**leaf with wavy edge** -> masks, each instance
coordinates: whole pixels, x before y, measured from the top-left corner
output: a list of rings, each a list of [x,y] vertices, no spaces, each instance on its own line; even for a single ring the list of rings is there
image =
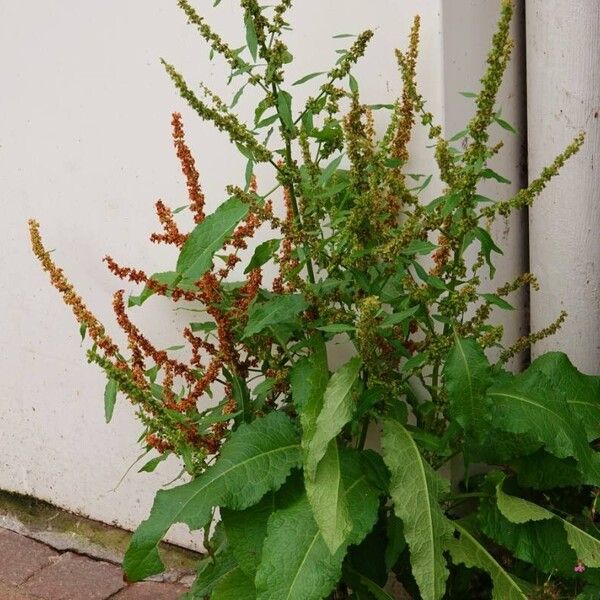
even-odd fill
[[[215,587],[211,596],[211,600],[252,600],[256,599],[256,590],[252,578],[247,575],[242,569],[238,567],[226,575]]]
[[[484,570],[490,575],[493,585],[493,591],[492,600],[527,600],[527,596],[515,580],[488,552],[483,545],[464,528],[455,522],[453,524],[460,537],[451,536],[446,540],[445,547],[449,551],[454,564],[463,564],[468,568],[476,568]]]
[[[533,521],[540,521],[552,519],[558,520],[564,528],[569,546],[575,551],[579,560],[589,567],[600,567],[600,540],[550,511],[532,502],[506,493],[502,489],[505,477],[502,477],[496,485],[496,499],[498,508],[503,516],[511,522],[517,524],[521,524]]]
[[[451,414],[460,425],[477,439],[481,439],[486,430],[489,419],[488,405],[490,401],[485,395],[486,390],[491,384],[491,367],[482,349],[474,339],[460,339],[455,331],[454,338],[454,345],[448,355],[443,372]]]
[[[600,485],[600,457],[589,447],[583,423],[571,409],[562,390],[556,388],[548,377],[537,370],[520,374],[491,387],[488,391],[488,395],[492,400],[492,422],[495,428],[518,434],[526,434],[543,443],[546,451],[559,458],[574,457],[577,461],[579,470],[584,477],[584,482],[593,485]]]
[[[340,453],[345,492],[353,528],[345,544],[332,554],[326,544],[316,522],[306,494],[302,494],[292,505],[273,514],[268,523],[267,533],[262,552],[262,560],[255,579],[258,600],[313,600],[327,596],[339,581],[347,545],[360,543],[376,523],[379,505],[378,491],[369,482],[364,472],[360,454],[356,451],[344,450]]]
[[[437,600],[444,595],[448,571],[443,553],[445,539],[451,534],[452,528],[451,524],[444,515],[438,503],[440,498],[448,489],[448,482],[441,479],[425,461],[410,433],[397,421],[385,418],[383,426],[382,443],[384,461],[391,473],[390,494],[394,503],[395,514],[402,520],[405,538],[409,546],[412,571],[424,600]]]
[[[211,520],[213,507],[220,506],[241,510],[258,502],[267,491],[280,488],[292,469],[301,463],[301,452],[296,430],[291,420],[282,413],[274,412],[249,424],[242,424],[224,445],[216,463],[196,479],[186,484],[167,490],[161,490],[157,493],[149,518],[140,525],[133,535],[123,565],[129,581],[137,581],[164,570],[157,548],[158,544],[173,524],[181,522],[186,524],[193,530],[202,528]]]

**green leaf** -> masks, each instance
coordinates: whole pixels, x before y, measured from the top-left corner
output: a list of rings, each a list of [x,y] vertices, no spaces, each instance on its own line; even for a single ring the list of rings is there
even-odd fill
[[[508,378],[488,389],[488,395],[492,402],[492,422],[495,428],[515,434],[525,434],[544,444],[545,450],[558,458],[574,457],[577,461],[579,470],[584,477],[584,482],[593,485],[600,485],[600,467],[597,456],[588,445],[584,427],[578,416],[572,411],[563,391],[555,387],[550,379],[540,371],[527,371],[517,376]]]
[[[564,353],[556,352],[549,352],[535,359],[528,369],[529,372],[541,372],[552,382],[555,387],[565,393],[567,402],[572,411],[582,420],[589,442],[600,437],[600,377],[580,373]]]
[[[287,91],[280,90],[277,96],[277,111],[280,118],[287,131],[289,132],[293,131],[294,127],[292,112],[292,97]]]
[[[332,555],[345,544],[352,529],[352,524],[346,499],[346,491],[343,484],[338,444],[336,439],[331,439],[323,457],[317,466],[314,478],[305,477],[305,486],[308,498],[313,510],[313,514],[323,538]]]
[[[305,472],[309,478],[315,479],[318,464],[325,454],[330,443],[342,430],[352,417],[354,406],[352,391],[358,379],[362,364],[359,357],[354,357],[339,369],[330,379],[323,397],[323,407],[317,419],[315,431],[309,443],[305,464]]]
[[[448,398],[451,417],[458,422],[464,430],[468,432],[477,439],[481,439],[488,427],[489,416],[488,407],[490,401],[485,395],[486,390],[492,384],[490,364],[477,341],[471,338],[467,339],[462,339],[454,332],[454,345],[448,355],[443,372]]]
[[[262,331],[269,326],[289,321],[300,312],[306,309],[308,305],[301,294],[289,294],[285,295],[278,295],[263,303],[255,303],[248,312],[248,321],[243,333],[242,340]]]
[[[514,134],[517,134],[517,130],[510,124],[506,121],[502,119],[498,116],[494,114],[494,120],[499,126],[508,131]]]
[[[207,217],[195,227],[182,248],[177,263],[177,271],[187,280],[197,280],[208,271],[211,267],[214,254],[220,249],[233,232],[236,226],[248,214],[248,206],[236,197],[231,197],[226,201],[212,214]]]
[[[106,384],[104,392],[104,403],[105,419],[106,423],[110,422],[112,418],[117,397],[118,385],[116,381],[112,379],[109,379]]]
[[[199,562],[197,577],[189,593],[190,600],[200,599],[210,595],[217,585],[232,572],[238,568],[237,563],[232,553],[228,550],[218,553],[214,562],[208,557]]]
[[[318,182],[321,187],[325,186],[331,178],[338,168],[344,155],[340,155],[328,164],[326,168],[322,172],[319,178]]]
[[[253,17],[249,15],[245,17],[246,41],[248,48],[253,60],[256,61],[257,59],[257,49],[258,45],[255,27]]]
[[[472,92],[463,91],[458,93],[461,95],[468,98],[476,98],[477,96],[478,95]]]
[[[462,563],[468,568],[477,568],[486,571],[492,579],[493,587],[492,600],[527,600],[527,596],[515,580],[488,552],[483,545],[465,529],[455,522],[453,524],[459,537],[450,537],[446,542],[446,548],[450,553],[453,563],[457,565]]]
[[[444,594],[448,572],[443,554],[446,541],[452,530],[450,523],[443,514],[439,504],[439,498],[449,489],[449,484],[438,475],[423,458],[410,433],[397,420],[385,419],[383,425],[382,444],[384,461],[391,473],[390,494],[393,501],[395,514],[402,520],[405,538],[409,547],[412,572],[420,591],[423,600],[439,600]]]
[[[255,580],[259,600],[311,600],[327,596],[339,581],[346,547],[342,547],[332,554],[325,543],[315,520],[308,498],[303,494],[286,509],[276,511],[269,520],[262,555],[262,561]],[[342,455],[343,483],[353,528],[347,543],[356,545],[361,542],[376,522],[379,504],[378,492],[369,482],[359,462],[355,460],[356,452],[346,450]]]
[[[463,138],[469,133],[468,128],[457,133],[447,141],[451,142],[457,141]]]
[[[207,322],[190,322],[190,328],[192,332],[196,332],[200,331],[208,333],[217,329],[216,323],[211,321]]]
[[[238,510],[242,510],[258,502],[266,492],[280,487],[292,468],[298,465],[301,458],[300,447],[294,426],[290,419],[282,413],[274,412],[249,424],[242,424],[224,445],[216,463],[197,478],[187,484],[157,493],[149,518],[140,525],[134,534],[124,559],[124,569],[130,581],[137,581],[162,571],[163,567],[157,548],[159,542],[174,523],[186,523],[192,530],[204,527],[211,519],[213,506],[222,506]],[[257,473],[263,474],[260,478],[255,477]]]
[[[162,272],[160,273],[154,273],[151,277],[151,279],[161,284],[164,284],[170,287],[177,285],[181,278],[180,274],[176,272]],[[139,296],[130,296],[128,299],[128,307],[140,306],[150,297],[155,293],[152,289],[147,286],[146,285]]]
[[[214,588],[211,596],[211,600],[252,600],[256,599],[256,591],[253,579],[247,575],[238,567],[224,576]]]
[[[489,168],[486,168],[481,171],[480,175],[486,179],[493,179],[500,183],[509,184],[511,183],[511,181]]]
[[[353,331],[356,329],[353,325],[349,324],[336,323],[336,324],[327,325],[316,327],[317,330],[322,331],[328,333],[341,333]]]
[[[488,304],[492,304],[497,306],[504,310],[514,310],[513,306],[505,300],[497,295],[489,293],[484,293],[480,295],[485,299]]]
[[[439,246],[425,240],[412,240],[407,247],[402,250],[402,253],[408,255],[428,255]]]
[[[315,73],[308,74],[296,81],[292,84],[293,86],[298,85],[300,85],[308,81],[325,73],[326,72],[313,72]]]
[[[280,239],[272,239],[261,243],[256,248],[253,255],[244,272],[246,274],[253,270],[262,266],[271,260],[274,254],[279,248],[281,241]]]
[[[167,459],[170,453],[166,452],[151,459],[147,462],[139,469],[138,473],[145,472],[153,472],[157,467],[160,463]]]
[[[505,476],[499,478],[496,488],[496,499],[498,508],[502,515],[512,523],[521,524],[533,521],[543,521],[553,519],[558,520],[564,528],[569,546],[575,551],[578,559],[587,566],[595,568],[600,567],[600,540],[568,521],[560,517],[554,513],[530,501],[506,493],[502,490]]]
[[[380,329],[387,329],[391,327],[395,326],[406,321],[415,314],[419,310],[420,306],[415,306],[400,312],[389,314],[382,321],[379,326]]]
[[[352,74],[349,74],[349,87],[352,93],[358,93],[359,89],[358,83],[357,81]]]
[[[481,242],[481,251],[483,252],[486,262],[488,265],[491,279],[495,273],[495,268],[491,261],[491,253],[495,252],[502,255],[503,253],[501,249],[495,244],[489,232],[482,228],[477,228],[475,231],[475,237]]]

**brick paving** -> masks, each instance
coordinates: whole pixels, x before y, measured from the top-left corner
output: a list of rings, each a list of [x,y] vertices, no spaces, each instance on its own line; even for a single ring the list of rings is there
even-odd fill
[[[59,552],[41,543],[0,527],[0,600],[177,600],[187,591],[184,586],[170,583],[144,582],[128,585],[124,583],[121,568],[114,564],[69,552]]]

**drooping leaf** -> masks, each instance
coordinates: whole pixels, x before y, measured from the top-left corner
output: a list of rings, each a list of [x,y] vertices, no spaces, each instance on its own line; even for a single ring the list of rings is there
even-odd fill
[[[233,232],[238,223],[247,215],[249,207],[236,197],[232,197],[227,200],[212,214],[207,217],[195,227],[182,248],[177,263],[177,272],[188,280],[198,280],[211,267],[214,254],[218,251]]]
[[[443,596],[448,572],[443,552],[445,542],[452,530],[450,523],[443,514],[439,504],[440,497],[447,492],[448,483],[440,478],[423,458],[410,433],[397,421],[385,418],[383,426],[382,443],[384,461],[391,473],[390,494],[393,501],[395,514],[402,520],[404,535],[409,547],[412,572],[424,600],[438,600]]]
[[[362,364],[359,357],[354,357],[338,370],[331,378],[324,393],[323,402],[323,407],[317,419],[315,431],[309,443],[305,466],[305,472],[309,478],[315,479],[318,464],[325,454],[330,443],[342,430],[352,417],[354,406],[352,391],[358,379]]]
[[[351,567],[346,567],[344,570],[344,580],[349,583],[353,590],[363,590],[369,594],[368,597],[374,600],[395,600],[382,587],[361,573]]]
[[[494,276],[496,270],[491,260],[491,256],[492,252],[503,254],[502,250],[495,244],[489,232],[480,227],[475,230],[475,237],[480,241],[481,249],[489,269],[490,277]]]
[[[169,451],[152,458],[141,467],[138,472],[152,472],[156,469],[158,465],[169,457]]]
[[[527,500],[508,494],[503,489],[504,476],[496,484],[496,500],[498,508],[502,515],[512,523],[521,524],[534,521],[558,520],[564,528],[569,546],[576,552],[577,559],[589,567],[600,568],[600,540],[577,526],[545,508]]]
[[[246,574],[242,569],[238,567],[230,572],[221,579],[212,591],[211,600],[242,600],[256,600],[256,591],[253,579]]]
[[[556,388],[561,390],[565,393],[567,402],[574,413],[581,419],[586,430],[588,440],[591,441],[600,437],[600,377],[582,374],[576,368],[565,354],[560,352],[549,352],[535,359],[527,370],[531,372],[542,372],[553,384]]]
[[[272,239],[261,243],[256,248],[253,255],[244,272],[246,274],[255,269],[264,265],[269,261],[280,246],[281,240],[279,239]]]
[[[304,298],[301,294],[287,294],[275,296],[263,303],[257,303],[252,306],[248,314],[248,321],[243,333],[243,339],[262,331],[269,326],[289,321],[299,313],[309,307]]]
[[[487,303],[495,305],[504,310],[514,310],[514,306],[509,303],[498,295],[487,293],[481,294],[481,296],[485,299]]]
[[[518,458],[508,461],[517,474],[517,480],[520,486],[540,490],[549,490],[553,488],[568,487],[579,487],[582,483],[582,475],[577,469],[577,461],[571,458],[559,459],[541,449],[532,454],[523,453]]]
[[[256,61],[257,57],[257,51],[258,45],[255,26],[252,16],[248,15],[245,19],[246,37],[246,41],[248,48],[253,60]]]
[[[408,255],[428,255],[439,246],[425,240],[414,240],[409,243],[407,247],[402,250],[402,253]]]
[[[112,418],[116,402],[118,387],[117,380],[109,379],[106,384],[104,392],[104,404],[105,418],[106,424],[110,422]]]
[[[299,441],[293,424],[289,418],[280,412],[274,412],[249,424],[241,425],[224,445],[216,463],[193,481],[175,488],[158,491],[149,518],[140,525],[134,534],[124,559],[124,568],[130,581],[138,581],[161,571],[163,567],[156,547],[173,523],[186,523],[192,530],[204,527],[210,520],[213,507],[221,506],[242,510],[258,502],[266,492],[279,488],[293,467],[299,464],[301,457]],[[255,473],[260,473],[264,476],[258,479]]]
[[[257,600],[310,600],[326,597],[334,587],[341,576],[342,564],[346,551],[345,545],[332,554],[325,543],[314,518],[308,498],[303,493],[295,502],[286,508],[275,512],[269,520],[266,539],[263,546],[262,561],[256,576]],[[361,466],[361,462],[356,460],[356,451],[347,451],[342,454],[342,473],[353,527],[346,544],[359,544],[372,528],[377,518],[379,502],[377,490],[370,484]]]
[[[326,333],[341,333],[353,331],[356,329],[353,325],[340,323],[335,323],[335,324],[320,326],[315,328]]]
[[[320,186],[324,186],[327,184],[338,168],[343,158],[343,155],[340,155],[328,164],[323,170],[320,175],[318,182]]]
[[[484,570],[490,575],[493,585],[493,591],[492,600],[527,600],[527,596],[516,581],[489,553],[482,544],[464,528],[459,523],[453,522],[458,537],[450,536],[446,541],[446,548],[450,553],[453,563],[457,565],[462,563],[468,568],[478,568]]]
[[[492,382],[490,364],[477,341],[471,338],[462,340],[455,332],[454,337],[454,345],[448,355],[443,371],[451,414],[454,419],[470,434],[478,440],[485,434],[490,416],[488,410],[490,400],[485,396],[485,392]]]
[[[543,443],[546,451],[558,458],[574,457],[577,461],[579,470],[584,477],[584,482],[594,485],[600,484],[600,468],[597,454],[589,447],[583,423],[571,409],[562,390],[553,385],[550,379],[538,370],[525,372],[512,378],[504,378],[503,382],[492,386],[488,391],[488,395],[492,401],[492,422],[495,428],[515,434],[525,434]]]

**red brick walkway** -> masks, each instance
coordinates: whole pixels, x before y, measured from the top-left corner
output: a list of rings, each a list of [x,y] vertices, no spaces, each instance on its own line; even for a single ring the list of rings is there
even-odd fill
[[[168,583],[146,582],[128,585],[124,583],[120,567],[116,565],[69,552],[61,553],[41,543],[8,530],[0,528],[0,600],[177,600],[187,591],[184,586]]]

